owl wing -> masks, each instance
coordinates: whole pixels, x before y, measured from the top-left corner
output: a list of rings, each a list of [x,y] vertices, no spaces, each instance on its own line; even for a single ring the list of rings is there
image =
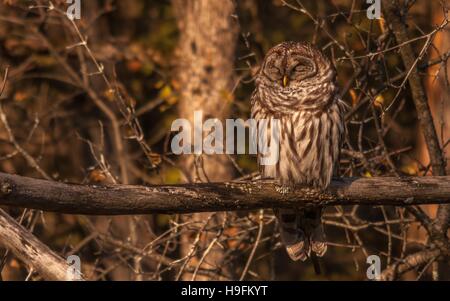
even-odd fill
[[[339,144],[337,157],[334,162],[333,175],[335,177],[340,177],[340,158],[341,150],[345,135],[346,128],[345,127],[345,113],[347,112],[348,108],[347,104],[341,99],[336,100],[339,112],[341,122],[338,124],[339,132]],[[327,249],[327,244],[326,239],[325,232],[323,228],[323,223],[321,222],[319,217],[317,224],[313,229],[310,236],[311,246],[312,251],[319,257],[321,257],[326,253]],[[321,216],[321,213],[318,215]],[[320,211],[323,209],[319,209]]]

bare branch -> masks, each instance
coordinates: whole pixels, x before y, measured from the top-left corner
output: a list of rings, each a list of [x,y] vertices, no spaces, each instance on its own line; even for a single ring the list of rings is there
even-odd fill
[[[425,264],[430,261],[435,260],[440,254],[440,250],[425,250],[420,252],[415,253],[408,256],[400,262],[397,263],[390,266],[382,272],[380,276],[380,280],[386,280],[391,281],[396,279],[398,275],[400,275],[408,271],[412,270]]]
[[[5,212],[0,209],[0,244],[12,252],[17,257],[25,263],[47,280],[62,280],[67,281],[76,280],[80,279],[75,275],[68,273],[70,267],[64,259],[63,259],[51,250],[28,231],[24,227],[19,224]]]
[[[403,44],[400,48],[400,53],[405,66],[409,71],[409,75],[408,79],[413,99],[418,116],[419,122],[424,134],[428,149],[433,170],[433,174],[442,176],[445,175],[445,163],[436,132],[426,95],[419,73],[417,63],[418,59],[414,53],[411,44],[405,44],[408,40],[406,25],[399,13],[400,7],[398,1],[393,1],[385,0],[383,4],[385,8],[385,16],[392,29],[398,44]],[[447,19],[440,27],[445,26],[449,23]],[[430,42],[432,36],[429,36]]]
[[[450,203],[450,177],[418,177],[404,178],[390,177],[368,178],[346,178],[333,181],[328,190],[323,192],[309,188],[301,187],[287,194],[281,194],[276,183],[269,181],[259,181],[165,185],[140,186],[124,185],[92,186],[61,183],[0,173],[0,205],[38,209],[40,210],[70,214],[101,215],[116,215],[161,213],[165,214],[222,211],[250,210],[267,208],[309,206],[358,205],[390,205],[403,206],[421,204]]]

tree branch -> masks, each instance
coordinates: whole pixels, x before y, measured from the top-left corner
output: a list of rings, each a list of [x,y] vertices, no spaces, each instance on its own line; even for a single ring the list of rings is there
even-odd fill
[[[388,205],[403,206],[419,204],[450,203],[450,177],[422,177],[400,178],[390,177],[368,178],[347,178],[334,180],[327,191],[318,191],[310,188],[300,187],[294,191],[284,194],[277,192],[279,186],[271,181],[261,181],[167,185],[138,186],[124,185],[93,186],[62,183],[0,173],[0,205],[35,209],[68,214],[101,215],[116,215],[161,213],[165,214],[222,211],[249,210],[280,207],[291,208],[303,206],[364,205]]]
[[[65,260],[51,250],[27,230],[19,224],[5,212],[0,209],[0,245],[8,249],[17,257],[39,274],[46,280],[61,280],[63,281],[78,280],[81,279],[76,275],[68,273],[70,267]]]
[[[439,257],[441,252],[438,248],[434,250],[427,250],[418,252],[407,256],[407,257],[397,264],[394,264],[390,266],[383,271],[380,276],[380,280],[391,281],[396,280],[397,276],[412,270],[429,262]]]
[[[391,27],[398,44],[404,45],[399,50],[404,64],[407,70],[410,70],[408,80],[412,96],[417,113],[420,125],[422,129],[427,142],[427,146],[434,175],[445,175],[445,163],[436,132],[432,116],[427,99],[424,87],[419,73],[416,56],[412,46],[408,41],[408,37],[406,24],[402,18],[401,13],[401,8],[398,1],[384,0],[385,16],[387,21]]]
[[[416,109],[419,122],[424,135],[431,163],[433,175],[438,176],[445,176],[446,172],[445,168],[446,164],[442,150],[440,146],[426,94],[417,64],[426,52],[426,48],[430,46],[434,35],[428,37],[421,54],[417,57],[411,44],[406,42],[409,40],[408,35],[405,11],[398,0],[383,0],[385,18],[395,36],[398,45],[402,45],[400,48],[400,54],[406,69],[410,71],[408,80],[412,96]],[[447,232],[450,220],[450,204],[443,204],[438,207],[436,220],[433,221],[431,226],[431,240],[442,251],[448,252],[448,247]],[[406,263],[402,265],[406,271],[430,260],[430,256],[435,255],[431,252],[420,252],[407,256]],[[445,12],[445,18],[440,26],[433,31],[435,33],[443,29],[448,25],[449,21]],[[384,272],[388,275],[392,274],[393,269],[389,268]],[[400,268],[398,272],[403,272]],[[431,257],[432,261],[436,258]]]

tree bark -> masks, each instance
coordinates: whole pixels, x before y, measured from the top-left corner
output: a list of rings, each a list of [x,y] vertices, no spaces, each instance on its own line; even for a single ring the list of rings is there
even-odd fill
[[[396,38],[397,44],[405,44],[399,49],[405,67],[408,71],[411,70],[408,80],[413,100],[417,113],[420,125],[426,140],[432,168],[434,175],[445,175],[445,163],[436,132],[433,120],[422,81],[419,74],[418,65],[415,61],[417,57],[408,38],[407,29],[405,21],[400,13],[402,10],[398,0],[384,0],[383,5],[386,20],[390,26]]]
[[[235,12],[235,3],[231,0],[173,0],[173,6],[177,19],[180,35],[179,43],[176,52],[176,67],[175,79],[179,88],[179,101],[178,106],[179,116],[188,120],[193,124],[194,112],[201,111],[204,119],[215,118],[223,121],[229,114],[232,95],[234,71],[234,59],[238,30],[237,20],[232,17]],[[179,162],[193,182],[205,182],[231,180],[233,171],[227,156],[208,156],[203,155],[185,157]],[[221,266],[222,256],[222,249],[214,245],[204,262],[211,264],[202,264],[203,268]],[[181,247],[182,256],[189,254],[192,248],[192,233],[187,233],[181,237],[182,242]],[[215,236],[214,232],[202,236],[201,245],[207,247]],[[203,221],[208,220],[210,214],[194,214],[189,220]],[[212,224],[221,224],[224,218],[223,214],[216,214],[210,222]],[[183,275],[184,280],[190,279],[190,275]],[[193,262],[200,259],[193,257]]]
[[[400,4],[399,0],[383,0],[383,6],[385,18],[395,36],[398,45],[402,45],[399,49],[402,60],[405,67],[409,74],[408,80],[419,123],[425,139],[433,175],[436,176],[446,176],[444,155],[439,142],[435,126],[426,94],[422,80],[420,76],[417,61],[418,59],[411,44],[409,41],[407,28],[406,17],[403,13],[407,11],[405,7]],[[440,204],[437,210],[436,218],[433,222],[433,227],[430,235],[431,240],[442,249],[448,249],[447,234],[450,221],[450,204]],[[437,268],[435,268],[437,275],[438,273]]]
[[[344,178],[333,181],[327,191],[321,191],[300,187],[294,191],[282,194],[277,191],[279,185],[271,181],[228,182],[222,183],[203,183],[143,186],[121,185],[98,186],[69,184],[0,173],[0,205],[29,208],[67,214],[108,215],[149,214],[155,213],[168,214],[178,213],[182,214],[200,212],[251,210],[282,207],[289,208],[304,206],[365,205],[386,205],[405,206],[421,204],[450,203],[450,176],[442,177],[413,177],[403,178],[389,177],[367,178]]]
[[[51,250],[28,231],[24,227],[19,224],[5,212],[0,209],[0,245],[8,249],[18,258],[39,274],[46,280],[60,280],[64,281],[81,280],[81,276],[75,275],[68,272],[70,268],[66,261]]]

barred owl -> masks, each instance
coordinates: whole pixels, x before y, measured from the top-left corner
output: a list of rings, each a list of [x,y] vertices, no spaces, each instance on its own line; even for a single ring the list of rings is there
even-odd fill
[[[344,116],[345,104],[338,98],[335,71],[329,60],[317,49],[308,43],[292,42],[284,42],[269,50],[256,77],[256,88],[252,95],[252,118],[256,120],[275,118],[280,121],[279,153],[278,162],[274,165],[260,165],[262,177],[276,179],[280,182],[281,186],[289,189],[298,185],[324,189],[329,185],[333,174],[337,168],[344,129]],[[286,248],[288,254],[292,260],[305,260],[312,255],[323,256],[328,249],[321,219],[321,208],[299,208],[297,209],[275,209],[280,227],[282,241]]]

